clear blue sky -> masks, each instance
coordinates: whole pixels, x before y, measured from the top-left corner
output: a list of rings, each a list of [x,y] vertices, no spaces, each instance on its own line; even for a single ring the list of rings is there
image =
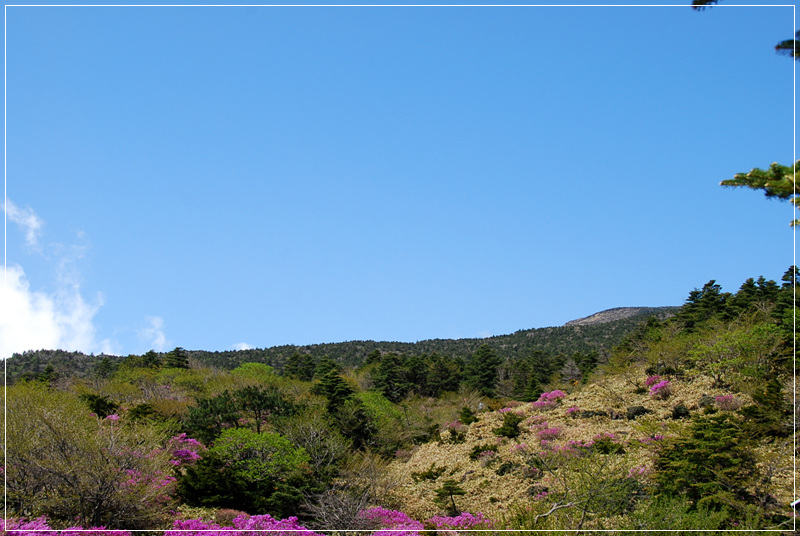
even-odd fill
[[[218,350],[365,339],[405,341],[486,336],[555,325],[611,307],[680,305],[691,290],[714,278],[732,292],[748,277],[779,278],[793,262],[792,207],[750,191],[720,188],[719,181],[749,169],[793,162],[794,62],[773,52],[774,44],[794,35],[793,7],[736,7],[733,1],[699,13],[685,0],[672,7],[6,7],[6,66],[6,286],[3,290],[4,353],[48,347],[121,354],[175,348]]]

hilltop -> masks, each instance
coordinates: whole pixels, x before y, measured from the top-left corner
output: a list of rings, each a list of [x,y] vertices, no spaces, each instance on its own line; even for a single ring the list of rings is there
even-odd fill
[[[564,326],[582,326],[607,323],[632,318],[640,318],[643,316],[654,316],[658,318],[663,319],[669,316],[670,311],[675,312],[679,308],[659,307],[619,307],[602,311],[589,316],[567,322]]]

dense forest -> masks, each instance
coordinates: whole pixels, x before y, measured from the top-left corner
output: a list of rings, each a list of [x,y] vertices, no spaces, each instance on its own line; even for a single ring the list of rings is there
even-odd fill
[[[534,351],[543,352],[549,356],[570,355],[576,352],[587,353],[595,351],[604,356],[644,319],[653,316],[663,319],[674,313],[678,307],[638,307],[614,309],[609,312],[625,311],[602,321],[555,327],[521,330],[513,334],[477,339],[438,339],[421,341],[414,343],[395,342],[353,341],[302,346],[285,345],[268,348],[214,352],[198,350],[185,350],[186,355],[194,363],[230,371],[245,363],[264,363],[281,372],[294,354],[310,355],[316,362],[326,355],[346,367],[358,367],[366,363],[373,352],[413,355],[438,354],[466,360],[483,344],[491,346],[504,361],[523,358]],[[32,350],[20,354],[16,353],[6,363],[8,381],[12,383],[21,378],[28,379],[35,378],[49,366],[54,373],[80,377],[89,377],[97,372],[98,367],[116,366],[124,361],[135,362],[142,359],[162,360],[167,354],[152,351],[144,356],[87,355],[80,352],[69,352],[61,350]]]
[[[713,281],[690,292],[683,307],[643,311],[629,318],[518,332],[509,336],[457,341],[425,341],[413,344],[362,342],[215,353],[183,350],[118,357],[39,351],[14,356],[6,363],[15,381],[6,389],[6,466],[8,515],[4,528],[21,534],[31,530],[102,526],[122,530],[271,530],[276,531],[399,530],[416,535],[429,530],[505,529],[524,530],[790,530],[793,439],[792,372],[796,271],[792,266],[779,281],[749,278],[736,292],[725,292]]]

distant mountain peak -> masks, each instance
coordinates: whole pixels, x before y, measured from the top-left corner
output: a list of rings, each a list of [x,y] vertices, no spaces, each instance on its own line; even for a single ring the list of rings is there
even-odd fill
[[[608,309],[579,319],[572,320],[564,324],[566,326],[579,326],[606,323],[645,314],[652,315],[662,318],[672,316],[679,307],[669,306],[662,307],[620,307]]]

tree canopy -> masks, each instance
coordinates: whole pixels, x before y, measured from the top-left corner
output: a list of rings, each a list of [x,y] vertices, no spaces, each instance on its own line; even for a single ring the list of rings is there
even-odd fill
[[[719,185],[731,187],[746,187],[752,189],[764,191],[765,196],[769,198],[776,198],[782,200],[789,200],[796,208],[800,207],[800,200],[797,196],[798,192],[795,182],[795,176],[800,166],[800,159],[792,166],[784,166],[774,162],[766,170],[755,168],[746,173],[738,173],[731,179],[721,181]],[[792,222],[793,226],[798,224],[800,220],[796,219]]]

